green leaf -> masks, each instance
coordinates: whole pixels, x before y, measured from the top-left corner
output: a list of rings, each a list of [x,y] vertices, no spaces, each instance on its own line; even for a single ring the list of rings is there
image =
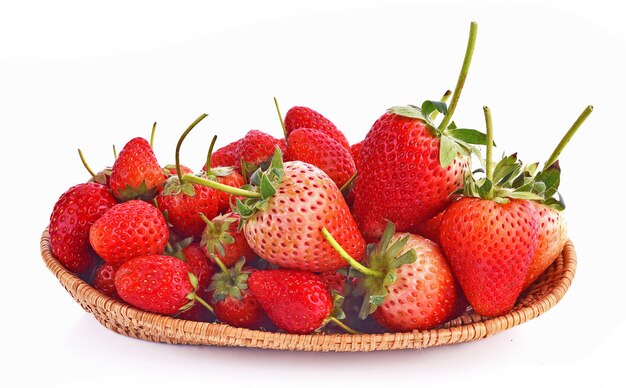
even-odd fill
[[[375,306],[379,306],[384,302],[385,296],[386,295],[372,295],[374,296],[370,296],[369,299],[370,303]],[[373,312],[372,310],[371,312]]]
[[[514,199],[537,200],[539,200],[538,201],[543,199],[543,197],[533,193],[526,191],[513,191],[505,194],[506,197],[513,199]]]
[[[195,190],[193,184],[189,183],[190,182],[186,182],[182,185],[181,189],[184,194],[190,196],[195,196]]]
[[[485,178],[482,185],[477,185],[477,187],[478,195],[482,198],[487,198],[493,186],[493,184],[490,179]]]
[[[405,117],[417,119],[428,122],[428,120],[424,114],[423,114],[419,108],[412,106],[395,106],[391,108],[390,107],[389,112]]]
[[[553,198],[549,198],[545,200],[544,204],[558,211],[562,211],[565,210],[565,204],[559,194],[559,199]]]
[[[453,120],[448,126],[447,130],[448,128],[448,130],[453,129],[457,129],[456,123]]]
[[[405,252],[401,255],[391,260],[389,264],[389,269],[396,269],[406,264],[410,264],[416,261],[417,257],[416,251],[412,248]]]
[[[448,108],[446,102],[427,100],[422,103],[421,112],[425,117],[429,117],[435,110],[445,115],[448,113]]]
[[[461,128],[463,129],[449,129],[444,132],[449,136],[462,141],[469,144],[486,145],[487,139],[486,134],[483,133],[477,130],[471,129]],[[495,141],[493,145],[495,146]]]
[[[260,192],[262,196],[262,198],[269,198],[273,196],[276,192],[276,190],[272,183],[267,175],[263,174],[260,184]]]
[[[440,151],[439,158],[440,164],[442,168],[447,168],[454,160],[458,152],[455,142],[445,135],[442,135],[440,139]]]
[[[242,159],[241,164],[242,174],[244,178],[244,182],[250,182],[251,178],[251,176],[260,168],[254,164],[246,161]]]
[[[390,258],[394,258],[400,253],[402,249],[406,244],[411,235],[407,234],[401,238],[398,239],[388,248],[384,254]]]
[[[192,273],[190,272],[188,272],[188,277],[190,282],[195,290],[197,290],[199,285],[197,277]]]
[[[271,164],[270,165],[270,169],[277,169],[282,171],[284,168],[282,152],[278,146],[277,146],[272,158]]]

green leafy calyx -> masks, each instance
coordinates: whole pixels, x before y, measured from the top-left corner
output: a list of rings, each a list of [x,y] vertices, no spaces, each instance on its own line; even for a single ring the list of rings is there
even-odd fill
[[[221,271],[213,275],[212,280],[207,290],[213,292],[213,302],[223,301],[229,296],[241,301],[243,297],[243,291],[248,288],[248,278],[251,272],[245,268],[244,270],[245,259],[241,257],[233,267],[229,268],[227,272]]]

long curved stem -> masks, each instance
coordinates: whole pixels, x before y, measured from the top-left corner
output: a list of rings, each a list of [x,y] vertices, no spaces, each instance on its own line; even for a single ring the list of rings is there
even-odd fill
[[[226,185],[210,180],[198,177],[192,174],[187,174],[181,177],[182,181],[202,185],[216,189],[236,196],[240,196],[248,198],[262,198],[261,194],[257,192],[246,190],[241,189]]]
[[[486,175],[488,180],[493,184],[493,176],[494,172],[493,167],[493,128],[491,112],[488,106],[483,106],[484,113],[486,125]],[[491,187],[489,195],[489,199],[493,199],[493,188]]]
[[[81,150],[79,148],[78,150],[79,156],[81,160],[82,163],[92,177],[95,177],[96,175],[90,167],[86,161]]]
[[[211,159],[215,143],[216,143],[217,136],[215,135],[214,135],[210,144],[209,150],[208,150],[206,162],[205,167],[205,171],[208,173],[210,169],[211,163]]]
[[[379,271],[374,270],[364,266],[349,255],[333,237],[326,228],[322,228],[321,232],[334,249],[338,252],[340,256],[354,268],[365,275],[377,278],[384,278],[385,274]]]
[[[149,143],[151,148],[154,148],[154,141],[156,128],[157,122],[154,122],[152,128],[151,132],[150,141]]]
[[[593,105],[588,105],[571,127],[556,147],[549,159],[545,162],[544,166],[544,170],[554,164],[558,158],[560,154],[568,143],[593,110]]]
[[[194,300],[198,302],[206,308],[212,313],[214,314],[214,310],[205,300],[200,297],[196,295],[194,296]]]
[[[451,103],[448,109],[448,113],[444,118],[438,128],[441,131],[445,130],[449,125],[456,107],[467,76],[473,54],[477,33],[477,22],[471,22],[469,36],[465,55],[463,63],[452,98]]]
[[[362,333],[351,328],[345,324],[340,320],[334,317],[330,317],[329,320],[329,321],[334,323],[335,324],[340,327],[348,333],[351,334],[362,334]]]
[[[180,165],[180,159],[179,155],[181,146],[184,140],[191,130],[201,121],[209,115],[206,114],[202,114],[186,129],[179,139],[176,147],[175,154],[175,158],[177,174],[182,183],[182,177],[183,177]]]
[[[281,127],[283,131],[285,141],[287,142],[288,135],[287,132],[284,122],[283,117],[280,110],[276,97],[274,97],[274,101],[277,112],[281,125]]]

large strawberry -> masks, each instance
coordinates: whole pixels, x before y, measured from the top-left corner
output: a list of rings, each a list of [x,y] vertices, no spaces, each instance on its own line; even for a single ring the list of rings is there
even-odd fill
[[[326,324],[331,321],[337,324],[345,330],[354,333],[352,329],[345,326],[340,320],[344,317],[340,307],[344,299],[335,293],[334,297],[317,274],[305,271],[282,269],[275,270],[258,270],[249,275],[248,286],[265,311],[272,322],[280,329],[288,333],[305,334],[318,330]]]
[[[97,183],[82,183],[72,187],[62,194],[55,204],[50,217],[49,229],[51,250],[55,257],[69,270],[75,273],[82,273],[92,268],[97,261],[89,242],[89,232],[92,225],[107,211],[118,203],[107,187]]]
[[[159,254],[163,253],[169,238],[169,231],[165,219],[158,209],[146,202],[139,200],[132,200],[113,206],[92,225],[89,232],[89,240],[93,248],[104,261],[115,266],[119,266],[131,259],[139,256]]]
[[[467,74],[476,36],[476,24],[472,23],[465,59],[449,109],[444,101],[425,101],[420,108],[411,105],[393,107],[376,121],[363,141],[359,173],[356,181],[353,214],[366,240],[374,240],[382,235],[387,220],[392,221],[399,231],[408,231],[416,224],[436,215],[450,202],[450,194],[462,186],[464,173],[468,167],[468,155],[476,149],[471,144],[484,144],[485,136],[476,130],[460,129],[451,121]],[[445,115],[439,126],[435,125],[431,117],[438,111]]]
[[[237,201],[237,212],[241,215],[243,231],[250,246],[256,254],[273,264],[283,267],[320,272],[336,269],[347,266],[342,258],[326,242],[320,231],[325,226],[332,232],[351,255],[359,260],[364,256],[365,244],[347,205],[335,183],[325,173],[315,166],[298,161],[282,163],[281,151],[277,149],[268,170],[258,170],[251,178],[251,184],[240,189],[236,189],[190,175],[183,176],[183,180],[207,185],[249,199]]]
[[[167,315],[173,315],[190,308],[197,302],[212,311],[211,307],[202,299],[195,294],[198,287],[197,279],[185,262],[171,256],[153,255],[137,257],[124,263],[117,271],[115,277],[115,286],[120,297],[126,302],[138,308],[151,312]]]
[[[285,116],[284,121],[285,130],[287,135],[290,136],[292,132],[300,128],[305,128],[316,129],[324,133],[346,149],[350,149],[349,143],[345,136],[330,120],[311,108],[299,106],[295,106],[290,109]]]
[[[180,137],[175,150],[175,157],[177,169],[177,175],[168,178],[156,199],[159,208],[166,216],[168,222],[176,235],[183,238],[193,237],[198,241],[205,227],[201,214],[209,218],[215,217],[218,213],[219,198],[221,194],[217,191],[205,186],[182,181],[183,174],[180,165],[180,149],[185,138],[198,123],[208,115],[203,114],[190,125]]]
[[[134,199],[139,199],[148,200],[154,198],[157,194],[165,180],[165,176],[155,156],[152,148],[146,139],[138,137],[129,141],[124,147],[119,154],[113,165],[109,183],[114,195],[119,199],[123,201]]]
[[[250,261],[255,255],[248,243],[243,232],[238,227],[240,216],[234,213],[227,213],[218,216],[211,220],[203,217],[206,224],[200,244],[201,248],[207,257],[214,261],[216,257],[228,267],[234,266],[236,262],[243,258],[246,261]]]
[[[229,269],[219,258],[213,258],[221,270],[213,276],[208,291],[212,292],[212,303],[216,317],[220,321],[236,327],[257,328],[265,316],[263,309],[256,298],[251,292],[248,287],[248,278],[253,269],[248,267],[244,267],[245,260],[241,259]]]
[[[464,189],[464,197],[450,205],[445,212],[440,227],[440,242],[453,271],[473,309],[479,314],[485,316],[496,316],[506,313],[512,309],[522,289],[525,277],[531,264],[537,237],[537,213],[529,200],[541,198],[527,190],[511,188],[509,182],[523,170],[521,163],[513,156],[502,159],[494,168],[491,155],[493,146],[490,110],[484,107],[487,126],[487,138],[486,177],[478,180],[468,173]]]
[[[356,269],[363,274],[354,293],[365,295],[359,316],[364,319],[370,314],[382,325],[392,331],[403,332],[414,330],[424,330],[433,328],[450,319],[460,296],[455,280],[448,264],[437,244],[420,236],[406,233],[395,233],[395,226],[388,221],[382,237],[377,246],[368,247],[367,267],[357,262],[345,252],[328,231],[323,231],[330,244]]]

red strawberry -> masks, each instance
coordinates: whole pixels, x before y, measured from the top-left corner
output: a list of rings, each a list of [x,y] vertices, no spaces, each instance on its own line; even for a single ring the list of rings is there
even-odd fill
[[[239,153],[239,149],[241,142],[242,144],[243,139],[239,139],[217,150],[212,154],[211,161],[211,167],[231,167],[240,165]],[[203,170],[205,170],[205,166],[203,166]]]
[[[202,235],[202,239],[200,245],[205,255],[212,260],[216,257],[228,267],[233,266],[239,259],[250,260],[255,256],[246,239],[242,231],[238,230],[238,225],[240,218],[239,214],[228,213],[216,217],[212,220],[205,219],[206,227]]]
[[[464,173],[468,167],[468,155],[475,149],[470,144],[484,144],[486,138],[476,130],[458,129],[451,119],[469,68],[476,35],[476,24],[472,23],[464,63],[450,107],[441,101],[425,101],[420,108],[411,105],[393,107],[375,122],[362,144],[359,174],[355,186],[355,196],[352,210],[361,231],[367,240],[374,240],[381,236],[387,220],[393,222],[399,231],[408,231],[417,224],[434,216],[445,208],[450,202],[450,194],[462,187]],[[440,111],[446,116],[438,126],[430,119],[435,111]]]
[[[287,113],[284,120],[285,129],[288,136],[291,136],[291,132],[301,128],[307,128],[316,129],[322,132],[340,144],[346,149],[350,149],[349,143],[344,134],[329,120],[319,113],[312,109],[305,107],[297,106],[291,108]]]
[[[327,271],[318,274],[326,286],[330,291],[334,291],[340,294],[344,295],[346,290],[346,284],[348,280],[346,275],[338,271]]]
[[[441,221],[445,212],[445,210],[433,217],[423,222],[416,225],[412,230],[412,232],[428,239],[438,244],[439,244],[439,240],[440,230]]]
[[[217,258],[216,262],[220,267],[222,271],[214,275],[212,281],[208,290],[213,292],[213,297],[212,301],[216,317],[220,321],[236,327],[257,328],[265,316],[264,312],[256,297],[251,293],[248,287],[248,282],[249,274],[254,270],[244,267],[245,261],[244,259],[239,260],[234,266],[228,268]]]
[[[169,232],[165,219],[158,209],[148,203],[138,200],[131,200],[114,206],[95,222],[90,229],[89,240],[93,248],[104,261],[115,266],[119,266],[131,259],[139,256],[161,254],[164,250],[169,238]]]
[[[493,143],[492,139],[491,116],[489,109],[484,107],[487,126],[487,142],[486,177],[477,181],[468,173],[464,189],[465,196],[449,206],[445,212],[440,227],[440,242],[453,271],[473,309],[479,314],[485,316],[496,316],[506,313],[512,309],[522,289],[525,277],[532,261],[533,250],[537,239],[537,213],[528,199],[540,198],[538,196],[520,188],[515,190],[510,188],[510,183],[518,179],[518,174],[524,170],[522,165],[514,155],[501,160],[494,169],[491,159]]]
[[[151,147],[147,140],[138,137],[131,140],[126,144],[120,153],[113,166],[110,181],[110,186],[115,196],[122,201],[133,199],[139,199],[148,200],[154,198],[157,194],[165,180],[165,176],[162,169],[159,165],[157,160]]]
[[[291,132],[288,139],[287,150],[285,156],[285,161],[300,161],[312,164],[328,174],[329,177],[341,188],[356,172],[355,164],[349,151],[340,144],[321,131],[308,128],[300,128]]]
[[[177,175],[177,170],[175,165],[169,164],[170,165],[166,165],[163,169],[166,179]],[[180,168],[181,168],[181,172],[183,175],[188,174],[193,174],[193,170],[191,168],[181,165]]]
[[[202,180],[192,176],[184,176],[185,179],[249,198],[237,203],[237,212],[243,218],[242,226],[246,240],[255,253],[273,264],[283,267],[321,272],[345,267],[346,263],[341,258],[325,241],[319,230],[326,225],[354,257],[362,258],[365,251],[365,244],[347,205],[335,183],[319,168],[299,161],[282,163],[281,152],[277,150],[267,171],[258,170],[251,176],[251,185],[245,189],[238,190],[207,180]]]
[[[378,245],[369,249],[368,267],[361,265],[348,255],[343,257],[365,276],[359,280],[355,293],[364,295],[363,305],[359,316],[364,320],[370,313],[378,323],[393,331],[402,332],[434,328],[450,319],[455,309],[460,292],[448,264],[438,246],[431,241],[416,235],[396,233],[392,223],[388,223]],[[325,235],[330,243],[338,249],[342,249],[328,232],[324,230]]]
[[[239,159],[234,167],[238,168],[240,165],[240,160],[257,166],[271,158],[275,151],[277,146],[281,147],[281,151],[285,152],[284,146],[282,144],[279,140],[268,134],[258,130],[250,130],[241,141],[238,150],[238,155]]]
[[[115,277],[115,286],[120,297],[126,302],[136,307],[147,311],[165,315],[174,315],[192,307],[196,301],[204,305],[207,303],[200,298],[195,293],[198,287],[197,280],[186,263],[174,257],[158,255],[148,255],[134,258],[120,266]],[[204,306],[211,310],[209,305]]]
[[[209,260],[198,243],[191,242],[182,249],[180,257],[187,263],[191,270],[198,280],[199,293],[207,289],[211,283],[211,279],[215,273],[215,268]]]
[[[49,229],[51,250],[55,257],[69,270],[75,273],[83,273],[94,267],[97,261],[89,243],[89,229],[103,214],[117,203],[115,199],[108,188],[98,183],[81,183],[70,188],[57,200],[50,217]]]
[[[217,137],[214,136],[211,143],[208,154],[206,163],[203,167],[203,173],[202,177],[225,185],[237,188],[242,187],[245,183],[243,176],[232,167],[213,167],[214,165],[213,160],[215,156],[213,149]],[[216,191],[218,195],[218,213],[223,214],[229,212],[231,208],[231,204],[235,204],[235,199],[231,194],[221,191]],[[207,172],[207,167],[209,168]]]
[[[97,289],[108,296],[114,298],[119,299],[119,296],[115,287],[114,281],[117,268],[110,264],[104,263],[97,268],[93,281],[93,287]]]
[[[278,270],[261,270],[253,272],[249,277],[248,282],[250,290],[260,303],[272,322],[280,329],[289,333],[305,334],[310,333],[322,327],[329,319],[333,310],[333,300],[330,293],[318,275],[305,271],[280,269]]]
[[[352,157],[356,167],[357,171],[359,170],[361,161],[361,155],[360,155],[363,144],[363,141],[351,145],[350,149],[350,153]]]

